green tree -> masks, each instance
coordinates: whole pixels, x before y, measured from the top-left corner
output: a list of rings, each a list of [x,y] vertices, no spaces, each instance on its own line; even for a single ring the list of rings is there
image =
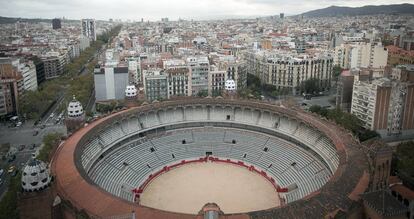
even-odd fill
[[[43,146],[36,158],[45,162],[49,162],[49,156],[52,150],[58,146],[63,135],[60,133],[56,133],[50,133],[43,137]]]
[[[198,92],[197,95],[199,97],[207,97],[208,95],[208,91],[206,90],[202,90]]]
[[[311,78],[303,82],[302,88],[303,86],[303,91],[305,91],[305,93],[312,94],[322,91],[322,90],[319,84],[319,80],[315,78]]]
[[[396,156],[397,158],[397,172],[406,174],[407,175],[412,178],[414,178],[414,149],[413,151],[414,145],[414,140],[409,142],[402,143],[397,146]]]
[[[20,218],[19,217],[19,213],[17,210],[17,194],[19,191],[21,187],[21,175],[20,173],[15,176],[16,177],[11,177],[10,182],[8,189],[0,202],[0,219]]]

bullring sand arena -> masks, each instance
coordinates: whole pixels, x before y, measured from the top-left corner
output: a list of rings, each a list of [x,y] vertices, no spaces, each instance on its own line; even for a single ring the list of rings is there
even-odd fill
[[[229,213],[236,213],[263,210],[279,206],[280,202],[277,193],[272,184],[260,175],[235,165],[227,164],[220,164],[208,162],[185,165],[164,174],[153,180],[144,191],[141,197],[141,204],[150,207],[168,211],[192,214],[196,214],[205,203],[213,202],[219,205],[222,211]]]
[[[349,209],[353,202],[359,200],[359,195],[368,186],[369,178],[367,161],[358,143],[349,133],[336,125],[299,109],[292,109],[267,103],[234,99],[212,98],[187,98],[183,100],[173,100],[154,103],[119,111],[95,120],[71,135],[57,150],[51,162],[51,169],[55,177],[57,192],[62,199],[71,203],[71,211],[83,212],[93,218],[122,218],[133,213],[136,218],[152,219],[165,218],[173,219],[178,218],[190,219],[202,218],[203,212],[213,211],[230,219],[265,218],[322,218],[335,214],[343,209]]]

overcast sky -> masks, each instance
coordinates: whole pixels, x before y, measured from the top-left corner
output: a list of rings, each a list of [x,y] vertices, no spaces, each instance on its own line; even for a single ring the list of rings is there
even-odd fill
[[[109,18],[139,20],[143,18],[146,20],[158,20],[163,17],[167,17],[174,21],[179,18],[192,19],[209,19],[229,17],[252,16],[260,16],[275,15],[283,12],[288,15],[299,14],[311,10],[327,7],[332,5],[356,7],[366,5],[394,4],[403,3],[414,3],[414,0],[407,0],[403,1],[397,0],[0,0],[0,16],[36,18],[44,18],[65,17],[70,19],[91,18],[108,20]]]

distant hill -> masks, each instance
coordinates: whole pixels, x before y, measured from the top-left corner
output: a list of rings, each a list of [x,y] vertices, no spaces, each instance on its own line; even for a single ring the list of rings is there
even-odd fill
[[[20,18],[8,17],[4,17],[0,16],[0,24],[3,24],[14,23],[18,21],[25,22],[33,23],[42,22],[51,22],[51,19],[43,19],[37,18],[33,19],[25,18]]]
[[[352,16],[363,15],[386,14],[414,14],[414,4],[394,4],[392,5],[381,5],[377,6],[371,5],[360,7],[348,7],[332,6],[325,8],[311,11],[301,14],[305,17],[329,17]]]
[[[8,24],[15,23],[18,21],[22,22],[33,23],[46,22],[51,23],[52,19],[36,18],[22,18],[8,17],[4,17],[0,16],[0,24]],[[63,21],[66,22],[80,22],[77,20],[69,20],[67,19]]]

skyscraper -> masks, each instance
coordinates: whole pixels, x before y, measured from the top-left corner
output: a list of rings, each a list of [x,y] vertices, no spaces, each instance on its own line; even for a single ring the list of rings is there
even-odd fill
[[[61,20],[58,18],[56,18],[52,20],[52,28],[55,29],[60,29],[61,27]]]
[[[93,19],[82,19],[82,35],[88,37],[90,40],[95,41],[96,39],[96,29],[95,20]]]

